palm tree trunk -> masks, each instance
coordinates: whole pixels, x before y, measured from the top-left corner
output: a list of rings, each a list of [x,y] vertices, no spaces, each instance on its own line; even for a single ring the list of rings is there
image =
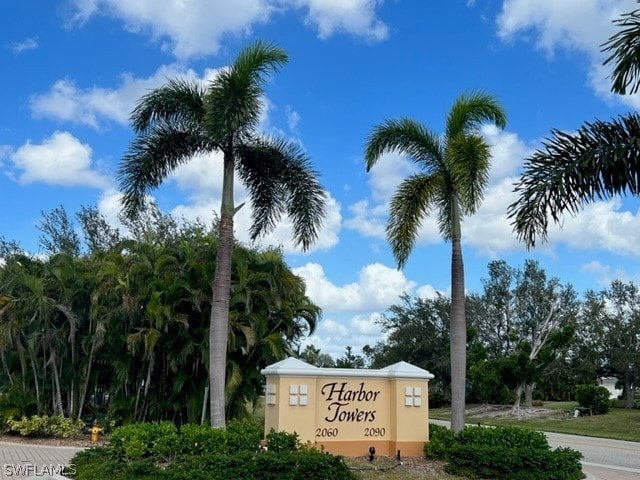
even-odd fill
[[[90,352],[85,373],[85,377],[82,382],[80,386],[80,394],[79,398],[77,419],[81,419],[83,411],[84,403],[85,401],[91,374],[93,360],[96,344],[96,340],[97,336],[94,332],[94,337],[92,341]]]
[[[3,350],[4,351],[0,351],[0,357],[2,361],[3,367],[5,374],[9,380],[11,386],[15,385],[14,384],[14,380],[12,376],[6,361],[5,355],[5,351]]]
[[[235,212],[233,196],[233,186],[234,158],[229,152],[225,152],[222,201],[218,237],[215,270],[212,286],[212,304],[209,337],[210,423],[212,427],[225,427],[225,398],[226,364],[228,336],[229,301],[231,281],[231,261],[233,249],[233,216]]]
[[[461,234],[459,210],[457,195],[452,197],[452,252],[451,275],[451,289],[450,343],[451,379],[451,428],[454,432],[458,432],[464,427],[465,415],[466,372],[466,327],[465,304],[464,269],[461,241]]]
[[[56,351],[52,349],[51,358],[52,370],[54,385],[54,415],[56,414],[64,417],[61,389],[60,384],[60,380],[59,371],[57,365],[57,358]]]

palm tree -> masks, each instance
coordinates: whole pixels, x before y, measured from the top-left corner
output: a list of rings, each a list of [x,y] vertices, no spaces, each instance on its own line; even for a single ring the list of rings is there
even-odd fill
[[[233,63],[221,71],[206,87],[183,80],[172,80],[141,98],[130,117],[136,136],[121,163],[119,175],[125,213],[132,218],[143,208],[149,190],[157,186],[179,165],[187,162],[196,154],[219,152],[223,154],[222,190],[215,271],[212,283],[212,303],[209,338],[210,413],[212,426],[221,427],[225,426],[225,366],[226,362],[234,215],[241,206],[234,205],[234,175],[236,171],[248,190],[253,207],[250,237],[255,239],[273,229],[282,214],[288,214],[293,223],[294,241],[306,250],[316,238],[324,215],[325,195],[306,156],[296,144],[281,139],[261,137],[256,130],[260,117],[265,76],[277,70],[289,60],[284,51],[270,44],[255,42],[241,51]]]
[[[508,207],[508,215],[513,221],[514,229],[519,239],[529,247],[534,247],[538,237],[544,242],[547,237],[549,216],[556,223],[560,223],[565,212],[575,215],[586,204],[626,193],[640,195],[640,116],[634,111],[607,122],[599,120],[587,122],[574,134],[569,134],[553,128],[550,139],[545,140],[542,145],[525,163],[523,173],[514,190],[518,195],[518,199]],[[603,51],[611,53],[603,64],[614,64],[612,75],[612,91],[619,94],[636,93],[640,86],[640,10],[634,10],[613,22],[622,29],[612,36],[603,46]]]
[[[473,214],[481,203],[484,188],[487,184],[490,164],[490,149],[478,131],[481,122],[489,121],[504,129],[506,122],[505,113],[496,99],[484,92],[474,92],[460,96],[454,103],[446,118],[445,132],[442,138],[421,124],[406,118],[386,121],[376,126],[368,137],[365,149],[365,159],[368,172],[384,153],[395,151],[405,155],[419,166],[421,171],[412,175],[401,183],[391,200],[386,235],[399,268],[403,267],[415,243],[422,220],[436,209],[440,235],[452,244],[451,283],[451,359],[452,429],[459,432],[464,426],[466,353],[466,336],[464,272],[461,242],[461,222],[463,217]]]

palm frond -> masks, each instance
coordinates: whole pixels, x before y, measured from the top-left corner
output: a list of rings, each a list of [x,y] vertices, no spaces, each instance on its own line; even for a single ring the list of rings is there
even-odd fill
[[[482,201],[485,187],[488,183],[491,153],[489,147],[481,136],[474,134],[460,135],[449,139],[446,158],[449,172],[452,178],[452,182],[456,187],[463,216],[474,214]]]
[[[381,124],[375,126],[366,141],[364,158],[368,172],[384,153],[397,152],[407,156],[413,161],[417,163],[428,172],[436,170],[443,160],[442,146],[438,136],[419,123],[407,118],[386,120]]]
[[[633,94],[637,92],[640,86],[640,9],[624,14],[618,19],[614,20],[614,24],[621,29],[602,45],[602,52],[610,52],[610,56],[603,62],[605,66],[609,64],[613,64],[613,70],[611,75],[612,81],[612,91],[619,94]]]
[[[199,130],[183,130],[167,123],[162,123],[157,125],[151,130],[135,138],[121,161],[117,176],[121,190],[123,194],[122,201],[125,213],[128,217],[133,218],[143,209],[148,192],[161,184],[164,179],[180,164],[185,162],[198,152],[214,149]]]
[[[325,193],[317,179],[317,173],[311,168],[309,159],[297,144],[283,139],[260,138],[237,147],[238,171],[249,192],[254,210],[252,215],[253,223],[250,229],[250,235],[253,240],[273,229],[283,213],[287,213],[293,222],[294,242],[305,250],[309,248],[318,235],[326,206]]]
[[[466,134],[473,133],[483,122],[492,123],[501,128],[506,127],[506,116],[502,107],[497,99],[491,95],[482,91],[472,91],[472,92],[460,95],[455,101],[446,118],[445,135],[449,138],[455,137],[459,134]]]
[[[537,151],[526,161],[523,174],[514,189],[519,198],[507,209],[518,238],[526,243],[528,247],[534,246],[537,236],[546,241],[549,215],[555,223],[560,223],[564,212],[576,215],[583,205],[596,200],[602,200],[627,192],[633,195],[640,195],[640,115],[632,113],[607,122],[597,120],[592,123],[586,123],[573,135],[553,129],[552,137],[543,143],[543,148]]]
[[[386,229],[387,238],[399,269],[404,266],[413,247],[423,219],[427,217],[437,199],[438,194],[443,187],[444,180],[441,176],[433,175],[415,174],[404,180],[399,186],[391,200],[389,211],[389,217]]]
[[[222,70],[210,84],[207,90],[205,124],[210,135],[225,148],[229,139],[241,137],[251,132],[258,124],[262,109],[263,85],[268,74],[275,72],[289,60],[286,54],[282,49],[264,42],[257,41],[242,50],[231,65],[227,68]]]
[[[204,115],[204,106],[205,86],[200,84],[183,79],[169,79],[167,84],[154,90],[140,98],[130,117],[132,127],[136,133],[141,134],[152,128],[159,123],[167,124],[192,125],[199,125]]]

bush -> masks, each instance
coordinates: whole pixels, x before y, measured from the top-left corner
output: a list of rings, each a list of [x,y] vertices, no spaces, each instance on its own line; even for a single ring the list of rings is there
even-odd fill
[[[456,434],[445,428],[430,424],[431,438],[424,448],[426,458],[444,459],[449,462],[444,469],[449,473],[472,478],[491,478],[507,480],[576,480],[582,478],[580,459],[582,455],[578,452],[568,449],[551,450],[543,433],[514,427],[466,427]]]
[[[578,480],[583,478],[580,461],[581,453],[568,449],[558,449],[554,451],[529,447],[519,448],[512,448],[504,446],[493,446],[482,444],[456,444],[450,454],[450,461],[445,467],[446,472],[455,475],[465,476],[469,478],[491,478],[503,480]]]
[[[152,460],[172,460],[179,451],[180,442],[175,425],[170,422],[166,421],[158,423],[140,423],[127,425],[114,429],[107,448],[112,460],[129,463],[148,458]]]
[[[355,476],[348,468],[341,457],[329,455],[310,448],[302,448],[298,450],[286,452],[274,452],[270,451],[252,453],[245,451],[233,454],[215,455],[208,454],[180,458],[167,469],[166,480],[241,480],[245,479],[278,480],[354,480]]]
[[[271,431],[268,437],[269,450],[265,452],[258,449],[259,442],[262,437],[262,430],[252,422],[230,422],[226,429],[216,429],[203,425],[183,425],[178,432],[174,425],[167,422],[152,424],[132,424],[115,429],[108,445],[80,452],[70,461],[74,471],[68,474],[77,480],[250,480],[259,478],[263,480],[354,480],[355,478],[341,457],[329,455],[305,445],[299,445],[297,434]]]
[[[431,459],[446,460],[448,453],[452,448],[456,442],[456,437],[452,430],[446,427],[434,424],[429,424],[429,441],[424,445],[423,450],[426,458]]]
[[[82,434],[85,426],[81,420],[75,420],[60,416],[45,416],[32,415],[30,418],[24,417],[18,420],[14,419],[9,419],[6,421],[9,432],[18,432],[21,436],[40,437],[45,437],[68,438],[76,437]]]
[[[250,420],[236,420],[229,423],[226,428],[227,449],[231,452],[247,451],[254,452],[258,450],[263,437],[263,428],[255,422]]]
[[[590,408],[594,414],[605,414],[609,412],[610,404],[609,399],[610,393],[605,387],[593,385],[580,385],[576,387],[576,399],[581,407]]]
[[[266,438],[268,451],[273,452],[289,452],[297,450],[299,443],[299,438],[297,433],[277,432],[272,428]]]
[[[188,454],[197,455],[208,452],[221,454],[227,452],[227,435],[225,429],[216,428],[212,428],[208,425],[192,424],[185,424],[180,427],[179,435],[181,448],[179,452],[183,454]]]

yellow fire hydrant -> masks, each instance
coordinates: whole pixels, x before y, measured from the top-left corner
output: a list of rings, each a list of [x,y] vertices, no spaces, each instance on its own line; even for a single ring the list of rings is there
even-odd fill
[[[94,421],[92,426],[90,429],[90,438],[91,442],[96,443],[98,440],[98,436],[99,434],[102,430],[97,423],[97,421]]]

